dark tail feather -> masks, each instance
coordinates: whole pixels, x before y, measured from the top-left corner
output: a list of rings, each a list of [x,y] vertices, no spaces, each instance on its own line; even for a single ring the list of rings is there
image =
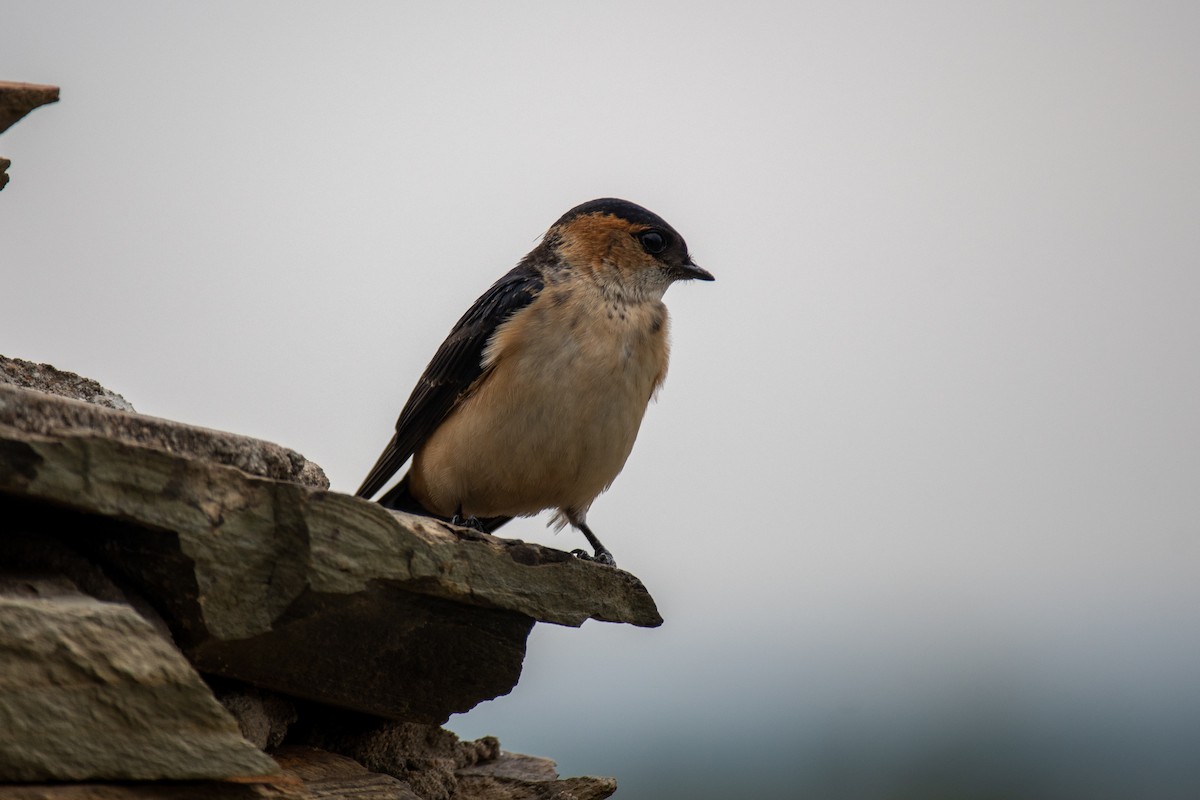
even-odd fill
[[[389,490],[378,500],[379,504],[387,508],[427,516],[434,516],[420,505],[412,495],[409,489],[409,476],[406,474],[393,488]]]
[[[412,495],[409,488],[409,477],[407,473],[398,483],[378,500],[379,504],[387,508],[423,516],[435,518],[450,523],[450,518],[435,514],[425,509]],[[511,520],[511,517],[487,517],[477,519],[479,529],[486,533],[492,533]]]

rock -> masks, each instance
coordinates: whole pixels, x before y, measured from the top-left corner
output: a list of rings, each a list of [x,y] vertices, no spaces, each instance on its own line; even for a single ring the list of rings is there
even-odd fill
[[[75,426],[63,432],[28,409],[13,411],[15,400],[55,410],[62,404],[104,416],[137,417],[10,387],[0,387],[0,493],[23,499],[28,526],[35,527],[46,508],[55,506],[110,519],[110,525],[81,529],[71,543],[135,586],[163,615],[184,652],[201,671],[241,680],[289,695],[402,720],[437,723],[511,689],[519,676],[526,638],[534,620],[577,626],[589,618],[651,626],[662,623],[651,597],[635,576],[548,548],[460,529],[429,519],[390,512],[372,502],[297,484],[251,476],[240,470],[131,443],[127,438]],[[198,442],[206,432],[199,431],[182,438]],[[26,430],[2,427],[15,418]]]
[[[332,716],[316,722],[306,737],[310,744],[352,758],[372,771],[388,774],[406,782],[425,800],[449,800],[457,788],[456,769],[499,754],[499,743],[491,736],[477,742],[461,742],[455,734],[435,726],[381,721],[367,717]]]
[[[573,777],[550,782],[533,782],[481,776],[465,776],[460,781],[456,792],[450,800],[602,800],[611,796],[616,792],[617,786],[615,779],[606,777]]]
[[[223,707],[232,714],[236,721],[243,737],[260,749],[272,750],[280,746],[286,737],[290,726],[297,721],[298,715],[294,704],[288,698],[262,691],[254,687],[218,681],[214,687],[210,682],[216,696]]]
[[[579,777],[560,779],[554,762],[549,759],[508,752],[498,752],[495,758],[460,768],[456,772],[456,790],[450,800],[601,800],[612,795],[617,787],[614,779],[600,777]]]
[[[500,778],[527,781],[552,781],[559,778],[555,761],[546,758],[506,752],[501,752],[491,760],[481,761],[459,769],[456,773],[459,777],[471,776]]]
[[[601,800],[616,792],[616,782],[609,778],[582,777],[559,779],[554,762],[548,759],[502,752],[496,738],[488,737],[472,742],[462,742],[451,732],[432,726],[335,716],[315,723],[306,736],[309,741],[323,750],[336,752],[354,760],[373,772],[388,774],[406,783],[424,800]]]
[[[0,133],[6,130],[35,108],[48,103],[56,102],[59,98],[59,87],[41,85],[0,81]],[[0,158],[0,190],[10,181],[6,170],[12,164],[8,159]]]
[[[147,621],[164,640],[172,642],[172,635],[164,620],[144,598],[126,586],[120,587],[95,563],[63,542],[61,537],[52,528],[67,530],[88,525],[86,518],[61,513],[52,515],[53,524],[27,528],[23,521],[25,515],[17,509],[18,504],[9,505],[0,499],[0,511],[7,511],[3,517],[5,529],[0,538],[0,561],[8,570],[55,575],[65,578],[87,595],[102,601],[128,605]]]
[[[181,655],[130,607],[85,596],[66,577],[6,574],[0,580],[0,739],[0,781],[129,780],[180,780],[268,774],[278,770],[274,762],[239,736],[236,724]]]
[[[0,785],[0,800],[424,800],[405,783],[390,776],[370,772],[350,759],[309,747],[289,746],[275,753],[280,765],[280,773],[258,781],[143,783],[104,783]]]
[[[184,649],[194,664],[203,672],[230,677],[336,707],[420,722],[439,723],[486,700],[509,692],[519,679],[527,637],[534,620],[511,612],[467,608],[439,599],[414,594],[388,586],[373,587],[352,595],[332,595],[304,592],[271,630],[247,639],[209,639]]]
[[[250,474],[327,489],[329,482],[322,470],[297,452],[266,441],[196,427],[138,414],[125,413],[92,404],[0,382],[0,424],[30,433],[55,434],[79,433],[116,440],[234,467]]]
[[[148,782],[119,784],[99,783],[52,784],[0,785],[0,800],[311,800],[314,796],[305,792],[302,786],[241,784],[230,782],[194,782],[174,783]],[[386,800],[386,796],[363,795],[361,800]],[[338,800],[360,800],[351,794]]]
[[[0,81],[0,132],[5,131],[31,111],[40,106],[59,101],[59,87],[45,85]]]
[[[121,431],[138,423],[120,422],[115,433],[107,424],[112,416],[143,419],[0,385],[0,424],[19,429],[0,430],[0,491],[93,514],[119,518],[153,530],[176,532],[180,544],[164,546],[194,563],[193,580],[205,597],[201,623],[217,637],[249,636],[264,631],[304,586],[323,593],[352,594],[380,581],[412,591],[476,606],[514,611],[543,622],[577,626],[589,618],[652,627],[662,624],[652,598],[636,577],[621,570],[577,559],[564,551],[461,529],[432,519],[390,511],[363,499],[275,480],[259,480],[215,463],[136,445]],[[84,424],[58,424],[59,403],[102,415],[100,430],[89,431]],[[172,423],[164,423],[188,431],[178,437],[191,444],[216,433]],[[211,449],[202,443],[186,452]]]
[[[414,792],[408,784],[394,777],[369,771],[360,764],[349,758],[307,747],[290,746],[277,752],[276,757],[286,774],[293,776],[302,782],[306,797],[339,800],[429,800]]]
[[[520,676],[527,638],[535,621],[580,626],[587,618],[651,626],[662,623],[651,597],[634,575],[517,540],[501,539],[432,520],[388,511],[377,504],[327,490],[322,473],[294,452],[265,442],[163,421],[12,385],[0,385],[0,780],[58,779],[108,782],[0,785],[0,799],[397,798],[398,800],[471,800],[472,798],[607,798],[615,783],[601,778],[558,779],[553,761],[500,752],[498,740],[461,741],[435,725],[456,713],[510,690]],[[27,384],[92,397],[99,386],[46,366],[4,359],[4,374]],[[271,749],[283,768],[271,775],[254,776],[254,770],[230,765],[248,757],[260,774],[276,767],[258,748]],[[29,720],[50,720],[33,737]]]
[[[0,384],[8,384],[91,403],[119,411],[134,412],[133,406],[120,395],[107,389],[97,382],[70,372],[61,371],[48,364],[41,364],[0,355]]]

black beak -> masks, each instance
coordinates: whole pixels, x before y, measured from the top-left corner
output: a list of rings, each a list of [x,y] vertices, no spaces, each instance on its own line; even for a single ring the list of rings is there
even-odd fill
[[[677,279],[686,280],[695,280],[712,281],[716,279],[710,272],[697,265],[689,258],[684,264],[674,270]]]

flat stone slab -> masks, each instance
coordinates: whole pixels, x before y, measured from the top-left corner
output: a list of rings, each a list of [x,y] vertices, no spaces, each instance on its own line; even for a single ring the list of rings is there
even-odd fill
[[[471,531],[428,518],[391,511],[367,500],[286,481],[264,479],[191,454],[220,448],[196,443],[214,432],[0,385],[0,492],[127,521],[149,529],[177,533],[177,541],[163,540],[194,565],[196,623],[220,639],[242,638],[267,631],[273,622],[305,589],[328,594],[352,594],[380,581],[410,591],[476,606],[517,612],[538,621],[577,626],[589,619],[654,627],[663,623],[651,596],[635,575],[578,558],[560,550]],[[184,442],[184,455],[166,451],[163,438],[153,434],[154,447],[137,442],[141,424],[147,429],[174,430],[165,443]],[[99,431],[86,426],[98,420]]]
[[[589,619],[656,627],[663,622],[650,595],[634,575],[538,545],[491,536],[383,508],[376,503],[298,483],[253,475],[248,470],[196,456],[214,451],[211,436],[237,438],[7,386],[0,386],[0,507],[9,502],[26,531],[39,529],[39,517],[71,512],[107,519],[109,524],[71,526],[45,519],[52,530],[77,529],[69,543],[135,587],[163,615],[183,652],[201,671],[241,680],[293,696],[403,720],[437,723],[511,689],[518,679],[527,635],[535,620],[576,627]],[[183,441],[183,454],[168,450]],[[145,430],[153,446],[140,442]]]
[[[67,579],[51,576],[25,576],[0,573],[0,781],[129,780],[196,780],[272,774],[279,770],[272,760],[241,737],[235,720],[222,708],[187,660],[132,609],[122,604],[102,602],[79,592]]]
[[[602,800],[612,795],[616,788],[614,779],[589,777],[557,779],[551,761],[502,753],[493,772],[483,768],[469,773],[461,771],[445,785],[427,785],[422,792],[404,780],[367,768],[350,758],[312,747],[289,745],[273,753],[281,768],[279,774],[254,782],[79,783],[0,785],[0,800]],[[548,774],[522,772],[523,765],[545,761]]]
[[[330,483],[320,467],[293,450],[263,440],[198,427],[140,414],[128,413],[99,405],[94,395],[85,401],[52,394],[18,385],[21,373],[15,359],[6,359],[5,380],[0,380],[0,424],[31,433],[55,434],[77,432],[121,441],[234,467],[250,474],[327,489]],[[53,386],[70,385],[69,379],[47,381]],[[75,376],[71,373],[58,372],[62,376]]]

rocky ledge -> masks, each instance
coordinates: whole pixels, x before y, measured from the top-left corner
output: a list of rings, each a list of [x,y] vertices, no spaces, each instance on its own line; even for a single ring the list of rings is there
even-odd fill
[[[52,86],[4,81],[0,81],[0,134],[6,130],[30,112],[40,106],[59,101],[59,87]],[[8,159],[0,158],[0,190],[8,183],[9,177],[6,171],[11,164]]]
[[[601,798],[616,790],[611,778],[558,779],[549,760],[503,753],[494,738],[466,744],[438,726],[455,713],[510,691],[519,678],[529,632],[537,621],[577,627],[588,619],[655,627],[663,620],[637,577],[544,546],[490,536],[382,508],[376,504],[329,490],[322,471],[296,452],[262,441],[139,415],[119,396],[72,374],[0,356],[0,659],[0,798],[191,797]]]

